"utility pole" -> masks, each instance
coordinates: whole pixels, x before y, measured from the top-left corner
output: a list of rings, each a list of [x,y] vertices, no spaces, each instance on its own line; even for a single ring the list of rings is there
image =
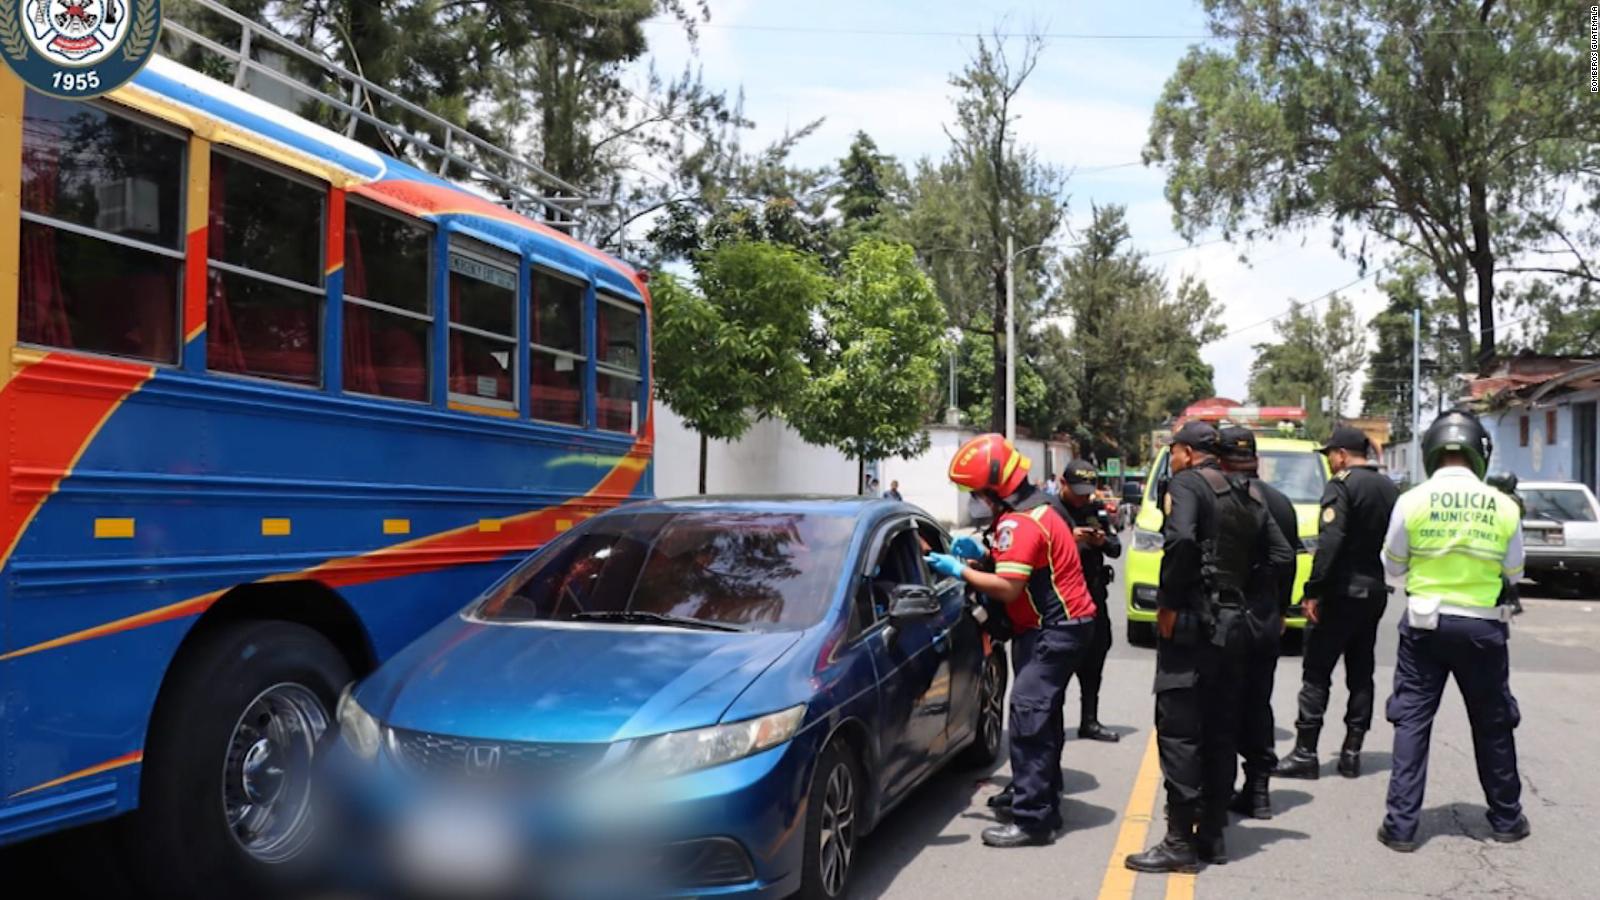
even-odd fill
[[[1014,270],[1015,256],[1013,252],[1014,240],[1008,233],[1006,249],[1006,386],[1005,413],[1005,437],[1014,442],[1016,430],[1015,376],[1015,357]]]
[[[1423,468],[1421,458],[1421,418],[1420,351],[1421,311],[1420,307],[1413,311],[1413,374],[1411,472],[1412,484],[1420,484],[1423,479]]]

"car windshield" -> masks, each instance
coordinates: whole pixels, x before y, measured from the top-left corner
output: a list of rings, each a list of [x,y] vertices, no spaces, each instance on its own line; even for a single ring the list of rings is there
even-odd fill
[[[1326,480],[1326,475],[1321,459],[1314,452],[1278,451],[1264,451],[1259,454],[1259,475],[1261,479],[1279,490],[1294,504],[1315,504],[1320,502]]]
[[[1563,522],[1596,522],[1596,513],[1587,495],[1580,489],[1523,489],[1518,492],[1525,504],[1525,518]]]
[[[803,629],[820,621],[835,590],[856,522],[850,516],[736,511],[656,511],[600,517],[564,535],[531,558],[489,592],[476,614],[487,621],[600,621],[776,631]]]

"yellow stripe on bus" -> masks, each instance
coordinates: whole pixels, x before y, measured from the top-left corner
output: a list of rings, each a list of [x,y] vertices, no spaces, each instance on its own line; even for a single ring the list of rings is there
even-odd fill
[[[19,223],[21,213],[21,173],[24,96],[23,82],[6,66],[0,66],[0,221]],[[16,369],[10,352],[17,342],[20,274],[20,241],[16,231],[8,230],[9,238],[0,242],[0,389],[9,383]]]

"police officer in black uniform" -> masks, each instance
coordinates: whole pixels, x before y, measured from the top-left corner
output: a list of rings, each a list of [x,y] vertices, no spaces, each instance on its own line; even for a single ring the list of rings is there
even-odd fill
[[[1220,448],[1217,431],[1209,424],[1191,421],[1174,436],[1170,460],[1174,472],[1162,501],[1165,518],[1159,594],[1155,721],[1162,770],[1167,790],[1167,834],[1160,844],[1125,859],[1126,867],[1141,872],[1194,872],[1199,862],[1226,863],[1223,835],[1236,766],[1235,743],[1241,705],[1233,661],[1248,652],[1247,598],[1259,591],[1275,593],[1278,568],[1294,558],[1288,544],[1268,514],[1259,492],[1253,492],[1244,477],[1222,473],[1216,458]]]
[[[1285,494],[1258,478],[1259,463],[1255,434],[1246,428],[1236,426],[1222,429],[1220,462],[1224,471],[1245,476],[1262,497],[1273,521],[1296,556],[1278,568],[1275,591],[1251,597],[1250,616],[1251,645],[1239,674],[1244,699],[1237,744],[1244,771],[1244,788],[1236,793],[1229,809],[1242,815],[1260,819],[1272,818],[1268,781],[1278,761],[1274,751],[1275,725],[1271,702],[1285,616],[1292,600],[1297,555],[1303,551],[1295,508]]]
[[[1321,501],[1318,544],[1304,594],[1304,608],[1310,623],[1304,654],[1302,687],[1299,695],[1296,747],[1275,769],[1279,777],[1315,779],[1320,775],[1317,746],[1329,698],[1333,666],[1343,656],[1348,694],[1345,740],[1337,766],[1340,774],[1353,779],[1360,774],[1360,750],[1373,715],[1376,632],[1386,604],[1387,592],[1380,553],[1399,489],[1367,459],[1372,445],[1362,430],[1340,425],[1322,449],[1335,476],[1327,483]]]
[[[1097,473],[1094,465],[1084,460],[1074,460],[1063,471],[1060,498],[1069,516],[1088,588],[1096,606],[1094,634],[1086,656],[1077,670],[1081,696],[1079,738],[1107,742],[1118,742],[1120,735],[1105,728],[1098,719],[1099,698],[1106,657],[1113,643],[1108,604],[1109,585],[1114,573],[1104,560],[1119,558],[1123,549],[1108,512],[1094,496]]]

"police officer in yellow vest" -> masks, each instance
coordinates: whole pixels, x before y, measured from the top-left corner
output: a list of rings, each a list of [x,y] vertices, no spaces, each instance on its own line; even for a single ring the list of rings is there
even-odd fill
[[[1404,578],[1408,609],[1401,623],[1393,693],[1386,708],[1395,733],[1386,817],[1378,832],[1378,841],[1399,852],[1413,852],[1426,780],[1431,728],[1449,676],[1455,679],[1467,706],[1480,782],[1485,793],[1493,840],[1509,843],[1528,837],[1530,828],[1521,808],[1514,733],[1521,716],[1510,690],[1507,644],[1512,607],[1500,604],[1503,575],[1514,581],[1521,577],[1524,555],[1519,509],[1513,499],[1482,482],[1493,449],[1489,435],[1472,413],[1454,410],[1439,416],[1424,436],[1421,450],[1429,479],[1402,496],[1394,509],[1382,554],[1385,568],[1391,578]]]

